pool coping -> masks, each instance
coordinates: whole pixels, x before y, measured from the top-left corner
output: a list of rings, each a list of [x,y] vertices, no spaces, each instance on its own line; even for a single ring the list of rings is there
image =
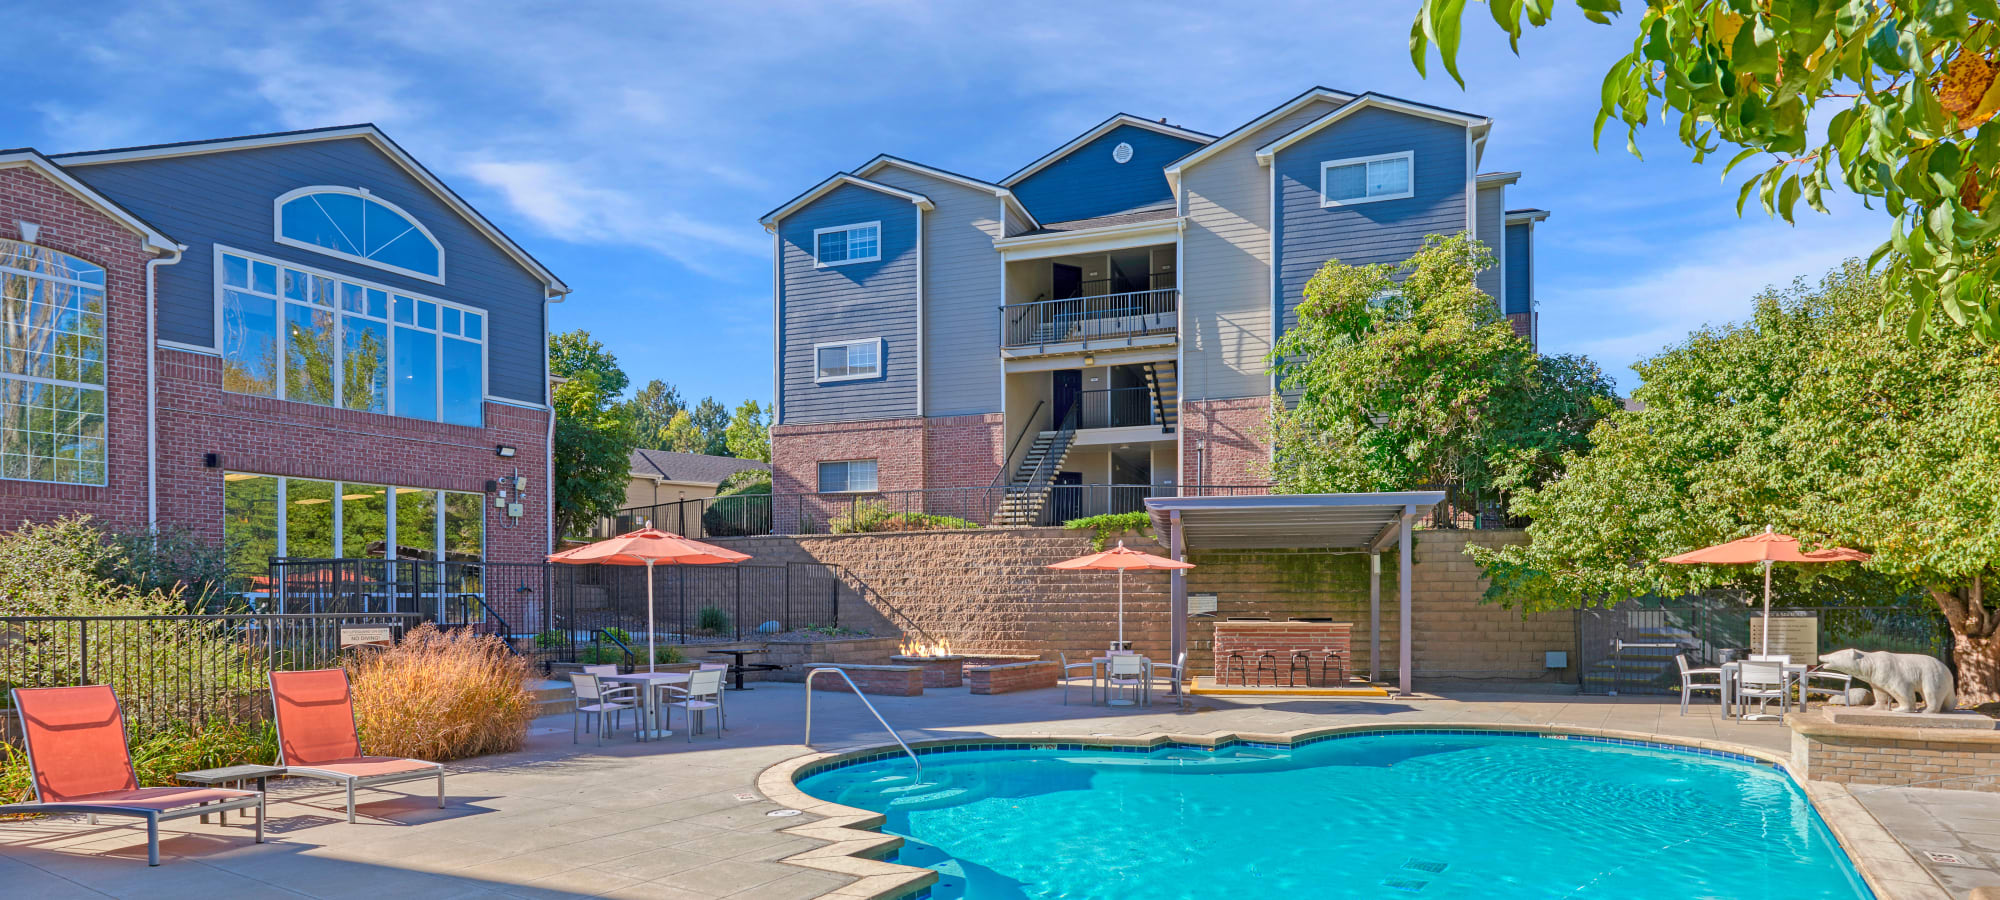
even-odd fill
[[[1952,900],[1951,896],[1842,784],[1798,781],[1785,756],[1774,751],[1716,740],[1576,726],[1460,722],[1456,723],[1360,724],[1322,726],[1281,733],[1222,731],[1202,735],[1163,733],[1089,736],[986,734],[930,738],[909,744],[920,755],[968,747],[1023,749],[1106,749],[1148,752],[1177,745],[1210,751],[1237,746],[1291,749],[1341,737],[1418,732],[1469,734],[1489,733],[1530,734],[1696,754],[1771,765],[1797,783],[1877,900]],[[881,859],[903,846],[903,838],[876,830],[887,820],[884,815],[814,798],[797,787],[797,780],[827,769],[903,753],[894,742],[883,742],[834,751],[808,753],[773,765],[759,774],[755,787],[773,802],[818,818],[782,831],[828,843],[778,860],[786,864],[853,877],[857,880],[820,896],[817,900],[902,900],[926,895],[939,876],[932,870],[902,865]]]

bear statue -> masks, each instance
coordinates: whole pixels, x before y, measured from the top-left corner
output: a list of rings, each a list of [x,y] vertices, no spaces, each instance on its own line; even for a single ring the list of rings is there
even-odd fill
[[[1822,655],[1819,660],[1827,670],[1850,675],[1873,688],[1875,710],[1889,707],[1893,700],[1895,712],[1915,711],[1918,695],[1922,696],[1924,713],[1941,713],[1956,706],[1954,678],[1948,667],[1938,659],[1926,655],[1885,652],[1865,652],[1850,648]]]

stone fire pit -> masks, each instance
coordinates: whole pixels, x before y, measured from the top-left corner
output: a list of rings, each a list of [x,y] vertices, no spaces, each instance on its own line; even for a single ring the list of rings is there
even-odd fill
[[[897,655],[891,657],[891,663],[895,665],[920,667],[923,671],[923,684],[925,688],[953,688],[962,686],[965,655],[924,656]]]

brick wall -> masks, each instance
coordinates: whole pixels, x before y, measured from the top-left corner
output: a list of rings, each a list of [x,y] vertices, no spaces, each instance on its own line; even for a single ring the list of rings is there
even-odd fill
[[[894,696],[920,696],[924,690],[924,668],[916,666],[834,664],[828,664],[824,667],[840,669],[845,672],[861,693]],[[829,674],[814,680],[812,689],[842,692],[852,692],[847,682]]]
[[[1183,401],[1180,407],[1180,428],[1184,434],[1180,475],[1183,484],[1234,485],[1260,484],[1268,482],[1269,464],[1268,399],[1259,397],[1225,400]]]
[[[925,420],[925,486],[931,488],[985,488],[993,483],[1004,462],[1005,444],[1003,416],[997,412],[991,414],[930,418]]]
[[[212,540],[222,540],[223,471],[229,470],[308,478],[483,493],[487,481],[518,470],[530,478],[523,517],[514,521],[486,502],[486,559],[498,562],[537,562],[547,553],[545,441],[548,412],[489,402],[485,406],[486,426],[478,428],[338,409],[223,392],[220,357],[163,348],[159,351],[160,497],[162,522],[178,523]],[[496,445],[513,445],[519,454],[510,460],[495,456]],[[221,468],[204,468],[204,454],[219,453]]]
[[[963,684],[965,658],[956,656],[938,657],[921,657],[897,655],[889,659],[890,664],[917,666],[924,671],[923,681],[926,688],[949,688],[958,687]]]
[[[1275,621],[1267,623],[1218,621],[1213,626],[1213,657],[1227,665],[1213,673],[1219,684],[1288,685],[1342,685],[1353,672],[1351,664],[1351,624]],[[1241,665],[1229,658],[1234,652],[1242,653]],[[1294,662],[1295,651],[1305,651],[1304,659]],[[1263,658],[1263,651],[1275,651],[1268,661]]]
[[[1788,717],[1793,726],[1793,769],[1811,781],[1872,785],[1905,785],[1921,783],[1923,787],[2000,792],[2000,733],[1988,731],[1951,739],[1951,729],[1889,728],[1816,725],[1800,728],[1801,716]]]
[[[1059,680],[1060,666],[1049,660],[967,668],[969,693],[977,695],[1001,694],[1056,686]]]
[[[144,527],[146,510],[145,401],[145,262],[154,256],[144,251],[136,234],[29,167],[0,169],[0,237],[21,240],[18,222],[25,221],[42,226],[35,243],[75,256],[106,269],[106,336],[107,472],[104,486],[67,485],[13,480],[0,481],[0,528],[84,512],[120,530]]]

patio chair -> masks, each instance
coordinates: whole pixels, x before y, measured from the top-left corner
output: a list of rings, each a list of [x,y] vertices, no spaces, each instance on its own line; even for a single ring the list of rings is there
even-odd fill
[[[671,702],[669,706],[683,708],[688,726],[684,729],[690,744],[698,722],[705,725],[706,711],[711,710],[721,711],[724,670],[714,669],[702,669],[691,673],[685,688],[677,691],[680,698]],[[722,728],[719,720],[716,736],[719,741],[722,737]]]
[[[1780,700],[1782,711],[1788,713],[1791,696],[1789,679],[1783,668],[1783,664],[1775,661],[1752,660],[1739,663],[1737,687],[1734,693],[1740,712],[1750,699],[1760,700],[1758,713],[1762,714],[1772,700]]]
[[[287,775],[338,782],[345,785],[348,823],[356,822],[355,797],[356,789],[432,778],[436,778],[438,809],[445,807],[443,764],[416,759],[362,755],[353,712],[351,689],[344,669],[316,670],[270,673],[270,677],[281,764],[287,768]]]
[[[726,681],[731,665],[727,663],[699,663],[697,671],[715,671],[724,673],[724,689],[716,693],[713,700],[717,707],[720,730],[727,731]],[[667,693],[670,699],[686,699],[689,693],[688,686],[682,685],[667,684],[662,686]]]
[[[1803,677],[1803,687],[1802,706],[1811,696],[1818,695],[1828,697],[1838,696],[1845,698],[1854,685],[1854,677],[1846,673],[1836,672],[1822,667],[1808,670]],[[1824,686],[1816,686],[1812,683],[1816,679],[1832,683]]]
[[[1061,669],[1061,679],[1064,690],[1064,705],[1068,704],[1069,689],[1077,677],[1089,678],[1090,698],[1093,705],[1096,701],[1096,681],[1094,664],[1089,661],[1072,664],[1067,662],[1066,653],[1058,652]],[[1077,671],[1081,672],[1082,676],[1072,675]]]
[[[1183,651],[1177,658],[1177,662],[1173,664],[1155,663],[1151,666],[1151,676],[1148,682],[1148,693],[1154,687],[1165,685],[1175,696],[1178,707],[1185,708],[1186,696],[1184,680],[1187,653]]]
[[[638,700],[635,686],[605,688],[597,673],[583,672],[570,674],[574,692],[573,717],[573,743],[579,742],[578,728],[580,724],[587,730],[591,718],[595,718],[597,742],[600,746],[607,728],[615,732],[624,711],[634,710],[636,722]]]
[[[1145,675],[1147,661],[1145,657],[1127,654],[1121,654],[1107,657],[1106,689],[1107,697],[1112,689],[1121,687],[1132,689],[1140,701],[1147,699],[1147,683]]]
[[[1790,665],[1792,661],[1790,654],[1750,654],[1748,657],[1749,661],[1762,662],[1776,662],[1782,665]]]
[[[262,792],[190,787],[139,787],[131,761],[120,704],[111,686],[94,686],[18,689],[11,691],[22,729],[35,801],[0,806],[0,814],[85,813],[91,825],[99,815],[131,816],[145,820],[148,866],[159,866],[159,822],[220,812],[226,825],[226,811],[255,808],[255,842],[263,843],[265,800]]]
[[[1685,653],[1677,653],[1675,658],[1679,669],[1681,685],[1681,701],[1680,714],[1686,716],[1692,694],[1698,691],[1714,691],[1717,695],[1720,704],[1723,687],[1720,668],[1691,668]],[[1698,682],[1693,679],[1697,676],[1712,676],[1716,679],[1711,682]]]

